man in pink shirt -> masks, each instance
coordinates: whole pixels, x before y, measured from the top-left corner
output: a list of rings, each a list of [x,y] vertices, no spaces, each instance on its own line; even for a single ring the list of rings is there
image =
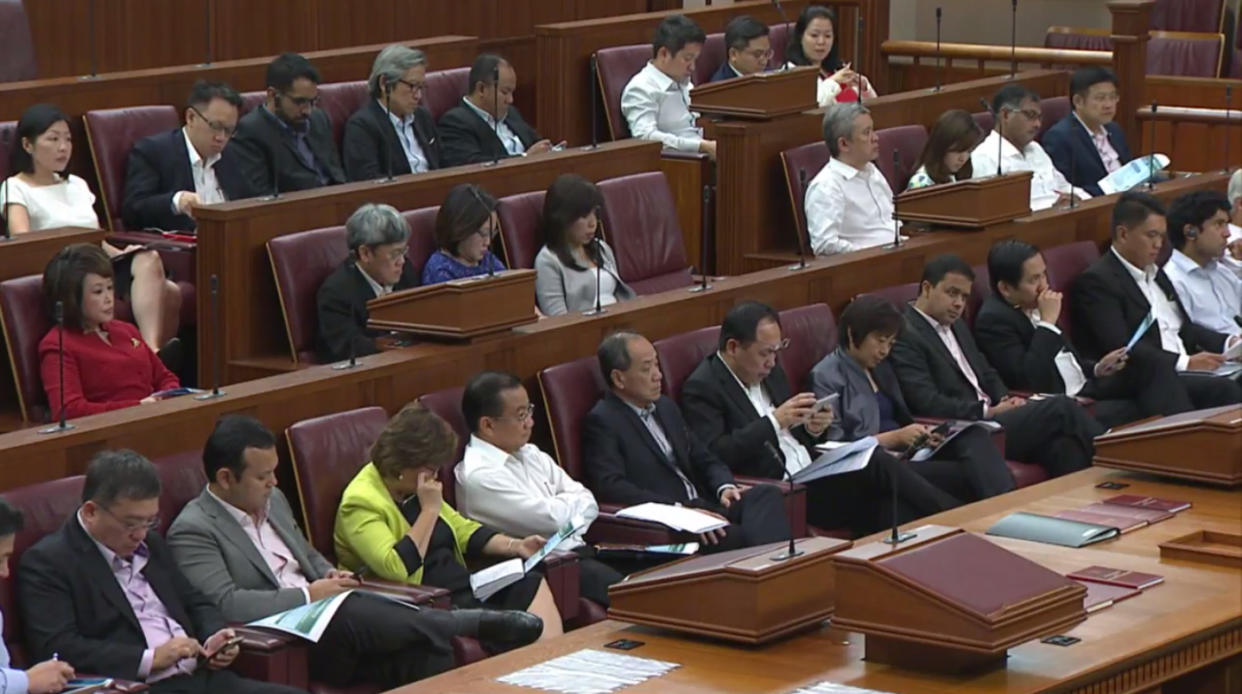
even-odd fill
[[[1082,188],[1093,196],[1102,195],[1098,181],[1132,160],[1131,153],[1121,129],[1114,121],[1119,100],[1118,79],[1110,69],[1099,66],[1090,66],[1075,71],[1071,77],[1070,86],[1072,110],[1067,116],[1050,128],[1042,137],[1041,143],[1054,165],[1072,185]]]

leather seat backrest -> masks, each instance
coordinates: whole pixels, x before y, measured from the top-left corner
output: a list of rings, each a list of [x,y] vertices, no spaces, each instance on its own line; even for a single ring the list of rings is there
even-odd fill
[[[920,282],[913,282],[904,284],[890,286],[863,293],[885,298],[894,304],[900,311],[904,312],[905,306],[908,302],[912,301],[919,295]]]
[[[333,535],[336,514],[343,490],[358,472],[370,459],[370,450],[389,419],[383,407],[371,406],[295,422],[285,432],[288,443],[308,537],[312,546],[331,561],[335,558]]]
[[[1051,288],[1064,294],[1063,306],[1068,306],[1072,301],[1072,290],[1074,279],[1099,258],[1099,249],[1093,241],[1079,241],[1046,249],[1041,252],[1045,261],[1048,281]],[[1069,311],[1063,310],[1059,316],[1057,324],[1069,339],[1071,323]]]
[[[411,265],[415,276],[421,282],[422,272],[430,255],[437,249],[434,233],[436,217],[440,206],[436,206],[407,211],[401,213],[410,229],[410,234],[406,256],[406,263]]]
[[[317,327],[316,295],[321,285],[348,257],[345,226],[335,226],[274,237],[267,242],[268,255],[276,283],[292,358],[295,363],[316,363],[315,342]]]
[[[987,111],[974,113],[973,112],[972,117],[985,134],[991,132],[994,127],[994,119],[991,113]]]
[[[80,505],[85,478],[82,474],[27,486],[3,492],[0,496],[23,514],[23,528],[15,534],[14,550],[10,560],[10,576],[0,580],[0,605],[4,618],[3,639],[8,648],[13,666],[21,668],[32,665],[24,641],[21,614],[16,602],[16,576],[23,553],[46,535],[60,528],[64,522],[74,514]]]
[[[570,362],[546,368],[539,372],[538,378],[553,441],[555,456],[561,466],[576,480],[584,481],[581,434],[583,419],[604,393],[605,387],[596,356],[591,355]]]
[[[798,238],[798,243],[804,255],[810,256],[809,235],[805,212],[805,196],[806,188],[828,161],[830,156],[826,143],[819,141],[803,145],[781,152],[781,158]]]
[[[826,304],[818,303],[786,310],[779,313],[783,337],[790,340],[789,347],[780,353],[780,362],[794,393],[810,389],[806,380],[813,366],[837,347],[837,329],[833,312]]]
[[[1223,30],[1224,10],[1227,0],[1156,0],[1150,15],[1150,25],[1152,29],[1171,31],[1196,32],[1219,32]]]
[[[243,104],[238,117],[243,116],[264,103],[266,98],[266,90],[260,90],[258,91],[244,92],[240,94]]]
[[[990,282],[990,274],[986,264],[973,266],[975,277],[972,283],[972,290],[967,300],[964,317],[968,324],[973,327],[973,322],[984,299],[992,293]]]
[[[654,293],[691,285],[693,281],[685,254],[685,249],[675,203],[664,172],[657,171],[604,180],[597,184],[604,201],[602,215],[605,237],[615,253],[620,276],[639,294]]]
[[[9,361],[18,393],[20,409],[23,419],[28,422],[45,422],[49,415],[46,394],[42,386],[38,350],[38,344],[53,324],[48,314],[42,289],[42,275],[30,275],[0,282],[0,324],[9,353]]]
[[[121,217],[128,157],[134,143],[144,137],[176,129],[182,121],[175,107],[167,105],[130,107],[87,111],[84,116],[85,128],[102,196],[106,217],[111,230],[118,231],[124,228]]]
[[[1046,30],[1044,46],[1048,48],[1099,51],[1112,51],[1111,31],[1102,29],[1066,26],[1051,26]]]
[[[621,110],[621,98],[625,87],[633,76],[638,73],[651,58],[651,44],[637,44],[599,49],[596,53],[596,77],[603,100],[606,119],[611,140],[618,140],[631,137],[628,124]]]
[[[457,435],[458,443],[450,462],[441,468],[439,477],[443,487],[443,498],[452,506],[457,507],[454,468],[463,458],[465,447],[469,440],[470,433],[461,409],[461,404],[464,387],[459,386],[440,390],[419,396],[418,402],[445,420]]]
[[[422,104],[427,107],[433,117],[437,122],[444,113],[457,105],[460,101],[469,91],[469,66],[429,72],[425,75],[427,85]]]
[[[1148,75],[1167,75],[1214,78],[1220,74],[1224,44],[1224,35],[1219,33],[1203,33],[1152,31],[1148,46],[1147,71]]]
[[[706,84],[711,77],[727,58],[727,50],[724,43],[724,32],[707,34],[705,43],[697,59],[692,77],[692,84],[697,85]]]
[[[199,496],[207,483],[201,450],[190,450],[153,460],[161,481],[160,514],[160,524],[158,530],[162,535],[166,535],[168,528],[187,503]]]
[[[879,143],[879,156],[875,163],[885,177],[895,195],[904,191],[918,159],[927,142],[928,136],[926,129],[921,125],[907,125],[877,130],[877,136]],[[894,150],[898,155],[898,160],[895,168],[893,159]]]
[[[0,0],[0,58],[0,82],[13,82],[37,79],[38,75],[35,51],[27,14],[22,0]]]
[[[545,195],[545,191],[533,191],[505,197],[499,200],[498,213],[506,257],[509,268],[533,268],[535,258],[543,244],[543,236],[541,228],[541,216]]]
[[[349,117],[361,107],[369,97],[368,85],[366,80],[324,84],[319,85],[320,109],[324,111],[328,116],[332,125],[334,141],[339,151],[343,138],[344,129]]]
[[[656,341],[653,345],[657,352],[658,360],[662,375],[662,392],[679,403],[682,387],[687,379],[702,360],[717,350],[720,331],[720,326],[708,326],[693,331],[672,336]]]
[[[1070,98],[1063,96],[1042,99],[1040,105],[1042,114],[1040,130],[1036,139],[1042,141],[1043,134],[1054,125],[1068,115],[1071,109]]]
[[[2,121],[0,125],[0,184],[9,177],[9,162],[12,149],[17,146],[16,139],[16,121]],[[7,230],[7,220],[0,214],[0,232]],[[0,0],[2,2],[7,0]]]

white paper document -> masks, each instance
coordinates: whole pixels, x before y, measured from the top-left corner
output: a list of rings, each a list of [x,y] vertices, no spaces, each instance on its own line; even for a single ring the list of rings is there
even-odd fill
[[[639,684],[649,679],[663,675],[680,666],[675,663],[590,649],[584,649],[496,678],[502,683],[567,694],[605,694]]]
[[[803,483],[829,476],[860,470],[866,467],[878,443],[875,437],[865,437],[855,441],[843,444],[829,442],[815,446],[821,453],[812,463],[792,476],[794,483]]]
[[[914,462],[922,462],[931,458],[946,445],[960,434],[972,428],[980,428],[990,433],[1002,430],[1003,426],[996,422],[988,420],[975,420],[971,421],[957,420],[950,420],[948,430],[936,447],[926,446],[919,449],[910,459]]]
[[[1157,153],[1153,155],[1147,155],[1136,158],[1115,170],[1100,180],[1097,184],[1105,195],[1128,190],[1140,184],[1144,183],[1157,172],[1161,171],[1169,165],[1171,159],[1166,155]]]
[[[485,601],[497,592],[519,580],[562,543],[586,527],[587,523],[580,517],[574,517],[549,538],[541,548],[524,561],[519,558],[514,558],[494,564],[472,574],[470,578],[470,582],[473,594],[479,601]]]
[[[814,685],[796,690],[793,694],[891,694],[884,691],[861,688],[825,681]]]
[[[314,643],[318,642],[339,607],[352,591],[348,591],[334,596],[313,602],[248,623],[247,626],[264,627],[280,631],[304,638]]]
[[[681,531],[699,534],[728,526],[728,522],[691,508],[651,502],[621,509],[615,515],[619,517],[650,521]]]

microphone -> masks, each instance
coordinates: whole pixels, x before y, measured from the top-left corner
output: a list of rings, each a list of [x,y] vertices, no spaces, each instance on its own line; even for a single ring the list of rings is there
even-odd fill
[[[806,268],[806,245],[801,233],[798,240],[798,251],[799,261],[796,265],[787,266],[790,271],[802,270]],[[806,174],[805,169],[799,168],[798,172],[799,184],[805,199],[806,183]],[[804,203],[803,215],[805,221],[805,201]]]
[[[59,423],[39,430],[39,434],[49,434],[61,432],[74,428],[74,426],[67,423],[65,408],[64,355],[64,346],[63,342],[64,332],[64,311],[63,302],[58,300],[53,306],[53,318],[57,327],[58,339],[57,351],[59,374]]]
[[[261,199],[268,201],[280,199],[278,177],[278,170],[276,162],[276,155],[275,148],[270,145],[270,142],[263,145],[269,158],[269,164],[271,184],[271,195]],[[262,109],[266,106],[259,105]]]
[[[11,239],[12,235],[9,228],[8,218],[7,214],[10,202],[9,197],[9,178],[7,175],[3,182],[3,195],[4,201],[2,206],[0,206],[0,221],[3,225],[0,241],[7,241]],[[11,136],[8,131],[5,131],[4,146],[4,151],[10,151],[11,141]]]
[[[941,90],[943,81],[943,62],[941,52],[941,30],[942,8],[938,6],[935,11],[936,25],[936,49],[937,71],[936,85],[932,92],[938,92]]]
[[[691,293],[704,292],[713,288],[708,282],[708,274],[707,270],[708,260],[708,247],[706,236],[700,240],[700,261],[699,270],[701,274],[701,283],[689,289]],[[703,193],[702,216],[703,220],[708,220],[711,213],[711,186],[706,183],[703,187]]]
[[[89,58],[89,63],[90,71],[88,75],[82,77],[81,79],[96,79],[98,75],[97,66],[97,57],[95,32],[96,26],[95,18],[96,14],[95,0],[89,0],[88,4]]]
[[[774,6],[782,20],[785,28],[785,37],[787,44],[791,36],[790,23],[787,15],[784,10],[780,0],[771,0]],[[781,70],[785,69],[785,64],[782,64]],[[787,64],[788,60],[786,59],[785,63]]]
[[[596,295],[595,308],[589,311],[584,312],[584,315],[591,316],[601,315],[607,312],[602,305],[601,289],[602,269],[603,259],[601,245],[601,241],[598,230],[592,240],[594,244],[594,252],[596,268]]]
[[[1147,190],[1150,191],[1154,189],[1154,159],[1155,149],[1154,142],[1156,126],[1156,116],[1158,108],[1158,101],[1153,101],[1151,105],[1151,111],[1152,117],[1149,138],[1149,152],[1148,159],[1149,177],[1147,183]]]
[[[385,181],[389,182],[394,181],[393,170],[392,147],[388,140],[387,133],[385,133],[385,138],[386,151],[385,153],[386,175]],[[391,105],[391,94],[392,88],[386,77],[384,79],[387,117],[392,118]],[[397,144],[400,145],[399,139],[399,134],[394,130],[394,134],[398,136],[398,140]]]
[[[219,319],[219,281],[217,274],[211,274],[210,279],[210,304],[212,339],[212,391],[194,396],[196,400],[209,400],[221,397],[226,393],[220,389],[221,326]]]
[[[1224,160],[1225,164],[1222,173],[1229,173],[1229,165],[1231,122],[1231,109],[1232,85],[1225,85],[1225,131],[1226,135],[1224,139]]]
[[[1074,188],[1073,177],[1076,171],[1075,166],[1075,162],[1076,158],[1074,148],[1070,146],[1069,151],[1069,158],[1070,156],[1069,167],[1070,175],[1067,181],[1070,185],[1069,200],[1069,209],[1073,210],[1076,206],[1076,197],[1074,193]]]
[[[860,13],[857,19],[856,26],[856,31],[854,47],[854,61],[853,66],[856,76],[857,102],[861,104],[863,96],[862,72],[860,68],[860,48],[862,31],[863,31],[864,20]]]
[[[601,98],[599,92],[597,58],[596,54],[592,53],[590,57],[591,93],[591,144],[587,149],[593,150],[598,148],[598,105]]]
[[[994,122],[998,129],[998,139],[997,168],[996,175],[1001,177],[1002,173],[1001,163],[1003,148],[1003,122],[1000,117],[999,111],[993,109],[991,105],[981,96],[979,100],[986,110],[993,116]]]
[[[495,274],[494,267],[494,255],[489,246],[485,251],[483,260],[487,263],[487,274],[489,278],[494,278]]]
[[[894,546],[917,537],[916,533],[899,531],[898,494],[898,478],[895,474],[892,478],[891,494],[892,514],[892,523],[890,536],[883,541]],[[923,445],[929,438],[927,434],[922,434],[898,457],[898,465],[906,465],[910,459]]]
[[[1014,79],[1016,76],[1017,61],[1016,60],[1016,17],[1018,0],[1012,0],[1011,27],[1011,72],[1010,79]]]
[[[791,527],[788,549],[769,558],[773,561],[785,561],[804,554],[805,552],[797,549],[793,532]],[[794,483],[786,465],[784,460],[770,441],[764,441],[763,444],[766,450],[778,464],[784,473],[784,479],[790,483],[791,487]]]
[[[894,233],[894,238],[892,246],[893,249],[899,249],[901,245],[900,228],[901,224],[898,215],[898,204],[897,200],[898,196],[895,192],[892,199],[893,205]],[[895,174],[900,168],[900,159],[899,150],[895,148],[893,152],[893,170]]]
[[[495,136],[502,149],[504,149],[504,145],[499,133],[500,122],[498,105],[499,101],[499,77],[500,71],[499,61],[493,71],[493,80],[494,110],[493,115]],[[494,155],[492,165],[496,165],[499,160],[499,151],[494,149]]]
[[[357,367],[358,363],[356,359],[355,346],[353,341],[351,338],[347,343],[348,348],[347,361],[341,362],[333,365],[331,368],[338,371],[351,369]]]

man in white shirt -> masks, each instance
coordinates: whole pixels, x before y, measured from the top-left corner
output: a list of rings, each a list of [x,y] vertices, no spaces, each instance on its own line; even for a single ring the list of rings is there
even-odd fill
[[[1165,267],[1190,320],[1211,330],[1233,336],[1234,342],[1242,331],[1242,279],[1221,263],[1228,242],[1229,204],[1225,195],[1215,191],[1197,191],[1178,197],[1169,208],[1168,235],[1175,249]]]
[[[859,102],[845,102],[830,106],[823,119],[823,135],[831,156],[827,164],[812,179],[805,192],[805,211],[812,252],[818,255],[844,253],[891,243],[894,238],[893,193],[886,179],[873,162],[879,155],[879,145],[872,117],[868,109]]]
[[[1222,258],[1222,262],[1238,276],[1242,279],[1242,169],[1237,169],[1230,178],[1227,195],[1230,205],[1230,222],[1228,226],[1229,235],[1226,252]]]
[[[684,15],[670,15],[660,22],[652,39],[653,58],[626,85],[621,96],[621,109],[633,137],[659,141],[668,149],[685,152],[703,152],[713,159],[716,155],[716,142],[703,138],[702,129],[696,126],[698,114],[690,110],[690,91],[693,87],[691,80],[697,59],[702,50],[706,37],[702,29]]]
[[[529,441],[533,427],[533,406],[520,380],[506,372],[484,371],[473,377],[463,390],[462,411],[471,435],[462,460],[455,468],[458,507],[463,514],[505,533],[549,537],[568,525],[578,526],[580,530],[558,548],[579,553],[580,595],[606,607],[608,603],[608,587],[624,578],[617,571],[593,558],[593,550],[581,540],[591,522],[598,516],[598,506],[592,493],[566,473],[551,457]]]
[[[970,153],[973,177],[978,178],[995,175],[998,171],[997,156],[999,151],[1001,173],[1032,171],[1030,208],[1036,211],[1068,203],[1070,193],[1081,199],[1092,197],[1081,189],[1072,187],[1039,143],[1034,140],[1039,133],[1042,115],[1038,94],[1017,83],[1002,87],[993,98],[992,108],[995,119],[994,131]]]

